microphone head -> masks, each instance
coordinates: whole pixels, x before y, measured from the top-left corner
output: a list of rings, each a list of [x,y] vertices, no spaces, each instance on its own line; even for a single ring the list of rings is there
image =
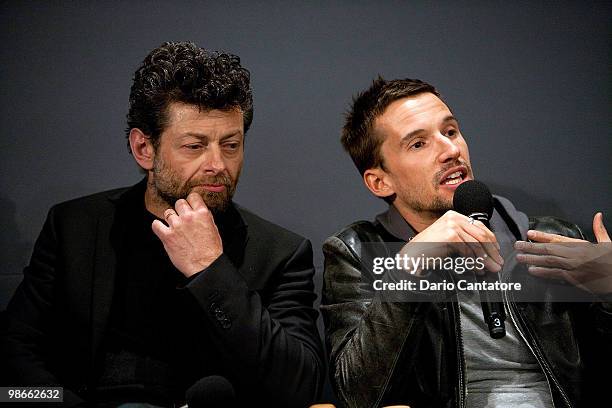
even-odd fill
[[[469,180],[459,185],[455,191],[453,199],[453,206],[456,211],[464,215],[469,216],[476,213],[483,213],[487,215],[487,219],[489,220],[493,213],[494,204],[492,195],[487,187],[484,183],[474,180]]]
[[[232,406],[235,401],[235,394],[233,386],[226,378],[216,375],[201,378],[186,391],[186,400],[189,408],[212,408]]]

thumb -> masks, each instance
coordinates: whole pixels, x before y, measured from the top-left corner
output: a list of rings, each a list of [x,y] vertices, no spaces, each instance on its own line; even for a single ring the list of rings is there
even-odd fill
[[[603,215],[600,211],[594,216],[593,223],[593,231],[596,239],[598,243],[601,242],[611,242],[610,236],[609,236],[607,231],[603,223]]]

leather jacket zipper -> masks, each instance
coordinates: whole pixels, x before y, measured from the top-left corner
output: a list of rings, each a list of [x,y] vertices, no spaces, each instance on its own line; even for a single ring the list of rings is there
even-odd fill
[[[461,408],[465,408],[465,401],[467,394],[465,379],[465,359],[464,350],[461,327],[461,314],[458,296],[453,303],[456,325],[455,324],[458,345],[457,350],[458,375],[459,379],[458,398],[458,406]]]
[[[515,326],[517,331],[536,358],[545,375],[549,389],[553,408],[555,407],[552,389],[550,382],[552,380],[556,386],[568,408],[573,407],[565,392],[551,370],[550,365],[541,351],[533,338],[531,337],[532,343],[529,342],[519,323],[524,323],[521,318],[518,309],[513,309],[514,303],[510,302],[507,290],[502,290],[504,304],[508,311],[511,319]],[[525,332],[532,337],[527,328]]]

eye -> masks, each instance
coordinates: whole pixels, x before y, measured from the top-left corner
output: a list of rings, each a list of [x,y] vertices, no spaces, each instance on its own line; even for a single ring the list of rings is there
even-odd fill
[[[411,145],[410,148],[413,149],[418,149],[422,148],[425,144],[425,142],[423,141],[417,141]]]
[[[224,147],[228,150],[233,151],[238,149],[240,145],[238,142],[232,142],[224,144]]]
[[[453,137],[457,135],[458,134],[458,130],[451,128],[446,133],[447,137]]]
[[[197,150],[202,148],[203,147],[202,144],[187,144],[189,145],[185,145],[184,147],[190,150]]]

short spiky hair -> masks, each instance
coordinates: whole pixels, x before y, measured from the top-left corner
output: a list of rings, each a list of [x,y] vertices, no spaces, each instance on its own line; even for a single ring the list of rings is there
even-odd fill
[[[249,71],[240,65],[240,57],[231,54],[207,51],[190,42],[166,42],[149,53],[135,73],[130,95],[126,134],[129,138],[131,128],[137,128],[150,137],[154,146],[158,145],[160,136],[168,120],[168,108],[171,102],[180,102],[197,106],[203,110],[217,109],[221,110],[240,109],[243,115],[244,131],[248,130],[253,118],[253,105]]]
[[[417,79],[398,79],[388,81],[379,76],[368,89],[354,97],[352,105],[345,117],[345,124],[342,131],[341,142],[344,148],[350,155],[361,175],[368,169],[380,166],[384,168],[384,164],[380,151],[383,140],[381,136],[373,133],[373,126],[375,119],[381,115],[392,102],[402,98],[423,93],[431,93],[439,97],[438,91],[431,85]]]

